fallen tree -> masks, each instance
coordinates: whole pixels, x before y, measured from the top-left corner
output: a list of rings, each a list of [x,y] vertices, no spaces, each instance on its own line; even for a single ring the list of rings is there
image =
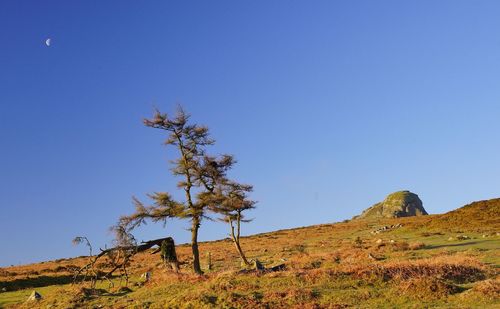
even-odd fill
[[[83,282],[90,278],[92,288],[94,288],[97,280],[107,280],[112,286],[113,284],[110,279],[116,271],[120,270],[122,279],[124,277],[127,285],[128,281],[128,277],[127,266],[129,265],[131,258],[136,254],[148,250],[155,246],[161,247],[161,244],[165,241],[173,243],[173,239],[170,237],[156,239],[147,241],[143,241],[139,244],[117,246],[107,249],[100,249],[100,253],[96,255],[92,255],[92,247],[89,241],[86,237],[77,237],[72,241],[75,244],[85,243],[89,248],[89,262],[77,270],[73,278],[73,283]],[[111,265],[110,269],[106,271],[102,271],[96,268],[97,261],[103,257],[108,258]],[[153,253],[159,252],[156,249]]]
[[[160,247],[163,241],[172,241],[174,240],[170,237],[165,237],[167,238],[161,238],[153,240],[146,241],[142,241],[141,244],[137,245],[123,246],[119,246],[103,250],[101,248],[101,253],[97,256],[101,256],[113,251],[122,250],[135,252],[134,254],[145,251],[151,248],[156,245],[156,246]]]

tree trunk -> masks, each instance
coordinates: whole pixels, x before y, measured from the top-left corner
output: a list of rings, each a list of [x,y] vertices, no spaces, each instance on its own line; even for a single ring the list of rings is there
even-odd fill
[[[199,222],[199,218],[194,217],[192,223],[192,228],[191,230],[192,234],[191,243],[193,258],[193,268],[195,273],[200,275],[204,272],[201,270],[199,254],[198,243],[197,239],[198,237],[198,230],[200,225]]]
[[[207,268],[208,270],[212,270],[212,263],[211,254],[212,253],[208,252],[207,257]]]
[[[172,262],[171,261],[170,266],[177,274],[179,271],[179,263],[177,262]]]
[[[238,252],[244,264],[248,266],[250,264],[246,258],[246,257],[243,252],[240,245],[239,241],[234,241],[233,239],[233,241]]]
[[[238,221],[238,226],[237,233],[235,236],[234,228],[232,220],[229,220],[229,222],[231,229],[231,238],[242,260],[245,265],[249,266],[250,264],[246,258],[241,248],[239,240],[240,238],[240,225]]]
[[[175,272],[179,272],[179,264],[176,253],[174,240],[172,238],[168,238],[162,242],[160,250],[161,250],[161,257],[164,263],[166,269],[168,264]]]
[[[198,237],[198,230],[200,226],[200,213],[194,211],[196,210],[193,203],[191,195],[191,189],[193,185],[191,178],[189,159],[186,153],[188,153],[190,149],[186,149],[179,132],[175,131],[175,134],[178,141],[178,148],[181,153],[185,170],[184,170],[183,174],[185,175],[186,181],[185,188],[184,188],[189,209],[194,212],[192,218],[191,239],[191,243],[193,258],[193,269],[196,274],[203,274],[200,264],[199,252],[197,239]]]

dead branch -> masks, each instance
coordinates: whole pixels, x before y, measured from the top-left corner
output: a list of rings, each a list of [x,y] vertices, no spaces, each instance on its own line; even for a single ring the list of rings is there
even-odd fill
[[[103,250],[102,248],[99,254],[94,256],[90,256],[90,262],[83,266],[75,273],[73,283],[76,283],[81,274],[85,272],[82,281],[85,281],[89,271],[91,271],[94,278],[109,281],[115,271],[121,270],[127,281],[127,275],[126,267],[134,255],[140,252],[146,251],[154,246],[161,246],[161,243],[166,240],[172,240],[170,237],[169,237],[146,241],[142,241],[140,245],[119,246]],[[105,273],[93,271],[97,260],[104,256],[109,257],[113,262],[113,266],[111,270]],[[112,256],[116,253],[123,253],[113,260]]]

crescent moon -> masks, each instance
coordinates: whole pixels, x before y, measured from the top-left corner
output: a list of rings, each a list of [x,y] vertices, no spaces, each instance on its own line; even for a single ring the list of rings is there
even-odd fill
[[[48,38],[48,40],[47,38],[45,42],[46,46],[50,46],[51,44],[51,38]]]

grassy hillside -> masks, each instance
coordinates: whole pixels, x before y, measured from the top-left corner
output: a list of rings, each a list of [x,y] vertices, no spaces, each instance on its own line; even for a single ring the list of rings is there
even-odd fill
[[[475,202],[450,212],[433,220],[431,226],[438,228],[443,227],[456,230],[462,228],[468,228],[470,229],[475,227],[475,230],[480,231],[500,232],[497,227],[500,225],[500,198],[493,199]]]
[[[158,255],[145,252],[137,255],[130,268],[131,276],[130,291],[120,287],[119,278],[114,278],[115,287],[110,287],[108,282],[99,282],[97,291],[91,292],[83,285],[71,285],[72,270],[86,262],[84,257],[0,269],[0,289],[5,288],[7,292],[0,292],[0,307],[13,308],[41,307],[60,308],[231,308],[413,308],[431,307],[452,308],[498,308],[500,304],[500,208],[498,199],[474,203],[447,214],[373,221],[362,220],[277,231],[243,238],[242,244],[249,258],[256,258],[268,266],[284,263],[287,269],[274,272],[244,271],[240,266],[237,254],[229,240],[200,243],[206,273],[203,277],[191,274],[189,245],[181,245],[177,247],[179,259],[183,262],[181,274],[175,274],[163,268]],[[24,302],[34,289],[42,293],[43,301],[28,303]],[[152,273],[152,280],[143,285],[140,275],[147,271]],[[213,267],[211,271],[206,270],[206,255],[211,252]]]

